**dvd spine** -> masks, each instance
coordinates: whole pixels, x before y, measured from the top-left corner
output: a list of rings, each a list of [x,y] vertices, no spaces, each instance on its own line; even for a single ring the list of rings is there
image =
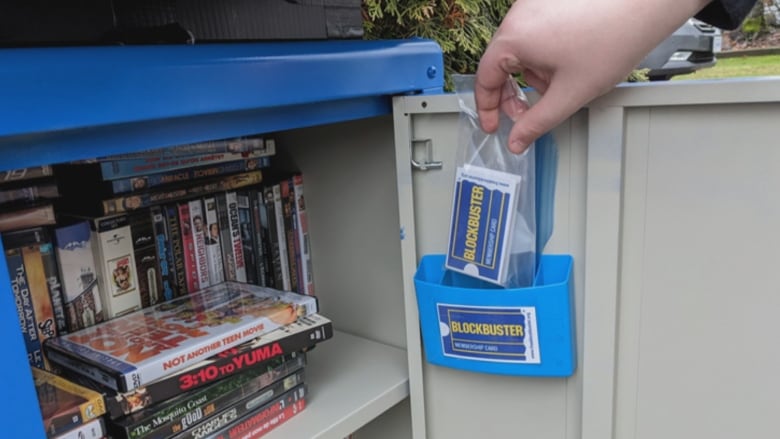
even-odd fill
[[[103,296],[103,302],[106,312],[106,318],[111,319],[131,312],[141,308],[141,297],[138,290],[137,265],[134,253],[131,229],[128,217],[124,215],[111,217],[97,218],[92,221],[93,231],[93,249],[98,270],[98,280]]]
[[[190,208],[189,203],[183,202],[178,205],[180,232],[182,243],[184,270],[186,277],[186,289],[188,293],[193,293],[199,290],[200,288],[196,255],[195,243],[192,230],[192,225],[190,215]]]
[[[53,309],[55,320],[55,324],[58,334],[63,334],[67,332],[67,323],[63,298],[62,285],[56,259],[53,242],[50,235],[46,237],[46,241],[41,243],[40,248],[49,294]]]
[[[166,219],[161,206],[153,206],[150,211],[153,231],[154,245],[156,256],[156,261],[159,274],[161,293],[163,301],[171,300],[174,296],[174,278],[168,256],[169,248],[167,240]]]
[[[277,400],[267,404],[237,420],[218,431],[212,438],[216,439],[255,439],[261,437],[289,420],[305,409],[308,392],[307,385],[303,384],[284,395]]]
[[[41,346],[49,339],[57,335],[56,328],[54,311],[49,293],[49,289],[39,244],[23,246],[21,250],[31,301],[33,306],[35,326],[37,334],[36,337]],[[42,362],[38,364],[37,357],[35,366],[42,368],[46,370],[51,370],[51,366],[45,355],[41,355]]]
[[[269,248],[269,254],[268,258],[269,262],[269,286],[278,289],[283,289],[283,285],[282,268],[280,260],[280,252],[277,229],[275,205],[274,200],[273,188],[269,186],[262,189],[263,204],[265,205],[267,240]]]
[[[236,196],[238,209],[240,236],[241,236],[242,250],[246,276],[246,282],[255,285],[261,285],[258,280],[258,276],[255,264],[257,255],[254,246],[252,212],[248,193],[243,192],[237,192]]]
[[[186,186],[179,186],[143,192],[136,194],[127,194],[117,197],[99,200],[97,203],[104,215],[118,214],[169,202],[184,201],[192,198],[214,193],[224,190],[235,189],[258,184],[263,180],[263,174],[261,169],[249,172],[226,175],[218,178]],[[87,210],[94,210],[94,208],[87,208]]]
[[[237,193],[234,191],[230,191],[225,194],[228,216],[228,222],[230,241],[229,240],[230,251],[235,268],[235,280],[239,282],[247,282],[246,263],[244,259],[242,239],[240,223],[239,207]]]
[[[212,165],[192,167],[183,169],[119,179],[111,181],[111,192],[116,195],[153,189],[168,185],[195,181],[200,179],[216,177],[266,168],[270,165],[269,156],[251,159],[244,159]]]
[[[302,174],[296,174],[293,178],[294,200],[296,215],[296,219],[300,257],[300,262],[301,284],[302,288],[301,293],[311,295],[315,295],[312,265],[310,239],[307,214],[305,206],[303,179]]]
[[[43,200],[53,200],[60,196],[56,183],[50,182],[39,184],[0,190],[0,205],[5,204],[27,204]]]
[[[39,205],[0,212],[0,232],[5,232],[40,226],[54,225],[56,221],[53,205],[48,203]]]
[[[299,407],[297,403],[305,398],[307,391],[306,383],[300,384],[268,402],[263,402],[263,395],[246,398],[227,409],[202,422],[174,437],[176,439],[201,439],[207,437],[212,437],[219,432],[225,432],[249,429],[250,422],[255,429],[259,424],[254,416],[265,418],[269,419],[269,424],[265,432],[280,424],[278,420],[272,427],[270,423],[270,418],[274,417],[280,412],[285,413],[285,407],[304,408],[303,404]]]
[[[215,165],[243,159],[256,159],[266,156],[266,153],[254,152],[245,153],[223,153],[205,154],[183,157],[144,157],[103,161],[99,163],[103,180],[113,180],[147,175],[157,173],[180,170],[196,166]]]
[[[0,171],[0,183],[7,183],[19,181],[29,180],[46,177],[49,177],[53,175],[53,171],[51,167],[47,165],[42,166],[37,166],[4,171]]]
[[[97,418],[63,434],[54,437],[51,439],[100,439],[104,437],[105,431],[104,422],[102,418]]]
[[[69,333],[102,322],[105,318],[105,312],[102,302],[102,295],[97,280],[97,270],[91,243],[92,239],[90,227],[88,221],[81,221],[74,224],[57,228],[55,230],[56,252],[58,267],[62,282],[65,310]]]
[[[215,197],[208,197],[203,200],[204,205],[206,230],[205,233],[206,251],[208,263],[208,271],[210,280],[212,284],[217,284],[225,281],[225,270],[223,262],[221,239],[220,227],[218,219],[218,211]]]
[[[292,291],[290,267],[288,255],[289,251],[287,243],[287,238],[284,214],[282,203],[281,188],[280,184],[276,184],[272,186],[273,196],[273,201],[276,223],[277,242],[279,249],[279,262],[282,278],[282,289],[288,291]]]
[[[169,268],[172,273],[174,281],[174,292],[175,296],[183,296],[188,294],[184,253],[184,245],[181,232],[181,223],[179,219],[178,206],[174,204],[164,206],[164,211],[166,219],[166,238],[168,250],[167,255]]]
[[[290,179],[285,179],[280,182],[280,187],[284,226],[287,249],[287,256],[289,269],[290,283],[290,291],[302,292],[300,270],[300,253],[297,242],[298,240],[294,196],[294,192]]]
[[[35,366],[43,367],[43,353],[41,348],[41,344],[37,337],[37,330],[34,318],[34,312],[32,302],[30,298],[30,291],[26,276],[24,263],[20,249],[9,249],[5,251],[5,255],[11,282],[11,287],[15,301],[19,320],[19,324],[25,343],[29,364]]]
[[[262,153],[263,155],[270,156],[275,154],[275,144],[272,139],[265,139],[258,137],[240,137],[235,138],[210,141],[191,144],[178,145],[165,148],[139,152],[114,155],[107,157],[98,159],[98,161],[121,159],[145,158],[149,157],[154,158],[161,159],[169,157],[180,157],[206,154],[229,153]]]
[[[230,232],[229,217],[226,193],[221,193],[216,196],[217,213],[220,233],[221,247],[226,281],[236,281],[236,267],[231,246],[232,240]]]
[[[164,299],[157,253],[156,238],[151,211],[146,208],[129,215],[129,220],[131,229],[132,243],[137,268],[136,275],[142,307],[147,307],[160,302]]]
[[[202,200],[198,199],[189,201],[190,227],[194,248],[196,274],[199,288],[205,288],[211,284],[209,275],[208,260],[206,253],[205,230],[205,226],[206,222],[204,216]]]
[[[262,286],[269,286],[268,254],[267,239],[265,233],[267,226],[267,217],[264,211],[265,208],[262,199],[261,190],[251,190],[248,193],[252,218],[252,226],[251,234],[252,244],[255,250],[255,270],[257,274],[258,284]]]

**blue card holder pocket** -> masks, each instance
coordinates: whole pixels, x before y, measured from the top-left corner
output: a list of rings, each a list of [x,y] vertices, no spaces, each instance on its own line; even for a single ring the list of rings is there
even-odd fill
[[[576,348],[573,313],[572,273],[573,259],[570,255],[543,255],[532,287],[507,289],[445,268],[445,254],[424,255],[414,278],[426,359],[431,364],[476,372],[509,375],[563,377],[572,375],[576,368]]]

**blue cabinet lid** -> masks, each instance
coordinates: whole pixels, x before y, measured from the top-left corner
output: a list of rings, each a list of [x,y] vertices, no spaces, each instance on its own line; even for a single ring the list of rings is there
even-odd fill
[[[442,53],[436,42],[422,39],[374,41],[352,40],[305,41],[161,46],[132,46],[2,49],[0,55],[0,152],[8,160],[10,153],[26,147],[27,154],[2,165],[8,168],[135,150],[343,121],[390,113],[390,95],[441,92],[444,83]]]

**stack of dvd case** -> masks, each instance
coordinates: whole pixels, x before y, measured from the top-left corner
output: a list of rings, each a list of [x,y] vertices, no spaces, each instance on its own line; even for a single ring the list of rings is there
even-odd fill
[[[61,374],[80,385],[101,393],[105,405],[104,426],[112,438],[147,438],[258,437],[305,409],[309,388],[305,379],[306,351],[333,336],[332,321],[318,313],[315,297],[234,282],[221,284],[63,336],[51,339],[45,345],[46,353],[51,362],[61,369]]]
[[[29,363],[33,367],[43,415],[61,402],[65,411],[75,397],[43,398],[52,391],[42,392],[43,374],[55,374],[45,382],[99,393],[105,410],[71,418],[73,430],[46,430],[49,437],[114,437],[118,438],[197,437],[257,437],[305,408],[308,390],[305,378],[306,351],[333,336],[332,322],[316,312],[310,241],[302,174],[272,168],[270,160],[276,153],[276,141],[259,135],[177,146],[87,160],[0,172],[0,233]],[[250,298],[257,294],[290,295],[310,305],[275,306],[253,310]],[[252,317],[264,321],[256,326],[228,329]],[[194,339],[211,341],[188,352],[185,347]],[[163,359],[163,352],[180,352]]]

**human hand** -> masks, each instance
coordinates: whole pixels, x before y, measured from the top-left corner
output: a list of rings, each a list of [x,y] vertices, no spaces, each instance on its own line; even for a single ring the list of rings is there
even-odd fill
[[[475,98],[481,125],[486,132],[493,132],[498,128],[499,110],[505,111],[515,122],[510,134],[508,148],[515,153],[522,153],[533,141],[559,124],[593,99],[605,93],[626,77],[654,47],[707,4],[711,0],[516,0],[497,30],[480,61],[475,80]],[[531,108],[518,110],[505,86],[508,75],[522,73],[527,84],[536,89],[543,97]]]

